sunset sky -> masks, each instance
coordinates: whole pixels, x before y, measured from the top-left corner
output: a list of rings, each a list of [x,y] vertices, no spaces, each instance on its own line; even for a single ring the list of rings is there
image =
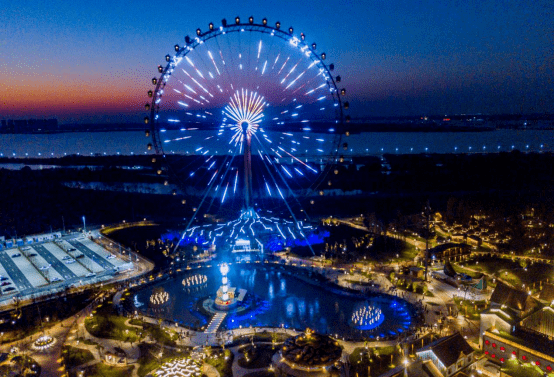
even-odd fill
[[[185,35],[193,35],[197,27],[206,30],[209,21],[219,25],[224,17],[230,21],[237,15],[245,19],[251,15],[258,21],[266,16],[271,24],[277,21],[307,35],[309,41],[317,42],[319,51],[325,51],[344,81],[353,117],[455,113],[515,113],[552,112],[554,100],[554,3],[550,0],[524,1],[471,0],[463,1],[327,1],[236,1],[204,2],[100,1],[91,2],[37,1],[4,2],[0,16],[0,119],[57,117],[61,123],[118,122],[135,122],[142,118],[151,78],[157,75],[156,66],[165,63],[164,56],[172,51],[174,43],[183,44]]]

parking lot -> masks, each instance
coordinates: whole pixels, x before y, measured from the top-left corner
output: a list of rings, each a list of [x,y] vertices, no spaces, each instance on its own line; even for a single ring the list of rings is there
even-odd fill
[[[50,291],[57,291],[61,289],[90,284],[110,279],[116,274],[133,268],[132,263],[109,251],[82,234],[78,234],[41,242],[29,243],[0,251],[0,301],[16,296],[35,296],[45,294]]]

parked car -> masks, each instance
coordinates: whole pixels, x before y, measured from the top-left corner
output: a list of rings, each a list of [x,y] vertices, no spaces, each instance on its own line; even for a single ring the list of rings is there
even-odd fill
[[[71,264],[76,262],[76,260],[74,259],[69,260],[65,261],[66,264]]]
[[[2,283],[1,282],[1,286],[6,286],[11,284],[11,282],[5,281]]]
[[[10,256],[13,258],[19,257],[22,255],[19,253],[15,253]]]

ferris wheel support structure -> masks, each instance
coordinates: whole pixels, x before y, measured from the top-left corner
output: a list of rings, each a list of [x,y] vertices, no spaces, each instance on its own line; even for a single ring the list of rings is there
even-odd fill
[[[348,135],[343,126],[351,120],[342,111],[350,106],[343,99],[346,90],[337,88],[341,76],[333,77],[334,64],[325,65],[326,53],[316,53],[316,43],[308,44],[303,33],[296,37],[293,27],[283,30],[279,21],[271,27],[264,18],[261,24],[255,24],[252,16],[243,24],[237,16],[233,25],[224,20],[218,28],[211,22],[207,31],[196,30],[196,37],[185,36],[185,46],[174,45],[175,56],[165,55],[166,66],[158,66],[159,77],[152,78],[155,89],[147,92],[151,100],[144,106],[149,113],[143,120],[150,126],[146,133],[152,141],[147,148],[155,153],[151,161],[159,166],[163,156],[168,166],[156,168],[158,174],[173,174],[180,183],[185,198],[200,202],[191,207],[193,213],[185,234],[193,224],[201,208],[205,218],[213,205],[227,212],[231,195],[237,205],[242,198],[242,210],[239,219],[228,223],[233,230],[230,235],[217,226],[187,233],[189,238],[202,238],[215,243],[217,237],[237,238],[237,233],[250,233],[259,245],[253,226],[268,230],[272,220],[257,215],[255,207],[269,209],[261,201],[277,203],[269,213],[289,212],[294,225],[283,219],[277,221],[276,228],[282,238],[292,237],[297,240],[295,232],[308,241],[303,231],[302,219],[308,221],[309,217],[302,207],[301,199],[319,190],[319,195],[324,195],[322,183],[332,186],[331,177],[326,181],[332,165],[344,160],[342,155],[338,158],[342,135]],[[181,164],[174,170],[175,158],[167,158],[166,154],[175,152],[164,147],[165,143],[188,139],[198,137],[191,154],[186,150],[177,151]],[[228,144],[232,146],[227,152],[213,147],[224,145],[222,134],[228,135],[230,130],[232,135]],[[226,106],[222,105],[222,95],[230,99]],[[232,160],[242,154],[243,164]],[[253,34],[262,34],[253,45]],[[183,132],[164,140],[172,132]],[[262,38],[265,42],[261,60]],[[201,132],[214,132],[209,137]],[[347,151],[347,142],[341,146]],[[222,37],[223,52],[219,42]],[[277,88],[281,97],[276,98]],[[176,78],[168,85],[172,76]]]

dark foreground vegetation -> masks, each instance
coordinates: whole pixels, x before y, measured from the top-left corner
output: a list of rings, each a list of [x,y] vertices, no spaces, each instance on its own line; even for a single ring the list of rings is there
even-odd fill
[[[373,213],[381,221],[390,222],[397,217],[399,212],[405,214],[419,213],[428,200],[434,211],[441,211],[453,220],[462,221],[481,210],[494,211],[502,216],[520,213],[529,206],[546,221],[553,222],[554,156],[550,153],[523,153],[515,151],[510,153],[489,154],[403,155],[385,155],[381,157],[362,157],[346,161],[329,175],[330,187],[325,180],[325,195],[304,200],[303,207],[311,218],[333,215],[338,216]],[[82,215],[86,216],[87,224],[107,224],[124,220],[132,221],[146,219],[171,223],[175,227],[191,214],[196,201],[191,197],[185,199],[179,195],[131,192],[125,189],[118,191],[104,191],[79,188],[79,183],[95,182],[106,183],[140,183],[144,185],[163,185],[167,177],[156,175],[158,166],[143,156],[109,157],[85,157],[74,156],[50,161],[1,159],[0,162],[13,162],[31,165],[38,163],[54,164],[63,168],[35,170],[25,167],[20,170],[0,169],[0,235],[13,237],[54,230],[77,228],[82,226]],[[233,213],[232,209],[224,208],[229,215]],[[68,182],[77,183],[68,188]]]

